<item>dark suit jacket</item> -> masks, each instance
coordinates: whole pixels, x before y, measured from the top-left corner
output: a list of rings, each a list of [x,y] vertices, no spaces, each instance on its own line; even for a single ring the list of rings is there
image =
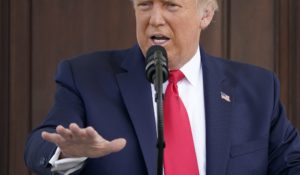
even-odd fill
[[[63,61],[59,66],[56,77],[57,88],[54,104],[43,124],[34,130],[27,142],[25,154],[25,161],[28,167],[39,174],[50,174],[50,167],[48,163],[56,148],[53,144],[41,140],[41,131],[45,130],[53,132],[59,123],[66,127],[72,122],[78,123],[81,127],[92,126],[107,140],[123,137],[127,140],[127,146],[121,151],[101,158],[89,159],[85,162],[84,168],[73,174],[102,175],[152,175],[156,174],[156,131],[150,83],[146,80],[144,69],[145,65],[144,58],[138,46],[127,50],[119,51],[99,52],[80,56],[74,59]],[[247,175],[286,174],[293,175],[300,174],[300,140],[296,130],[288,121],[283,107],[279,99],[279,83],[273,73],[257,67],[216,58],[207,55],[201,50],[204,84],[205,98],[207,157],[207,175]],[[229,102],[221,98],[221,91],[231,97]]]

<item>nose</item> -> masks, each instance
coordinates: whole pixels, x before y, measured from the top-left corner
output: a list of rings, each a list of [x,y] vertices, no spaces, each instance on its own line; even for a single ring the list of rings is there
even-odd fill
[[[150,20],[150,25],[157,26],[155,27],[160,26],[161,26],[165,24],[165,20],[163,14],[163,9],[161,7],[155,6],[154,6],[151,13]]]

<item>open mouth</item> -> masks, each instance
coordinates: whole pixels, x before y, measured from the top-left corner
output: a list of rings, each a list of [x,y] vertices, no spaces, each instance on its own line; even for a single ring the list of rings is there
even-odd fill
[[[171,39],[167,37],[162,35],[153,35],[150,37],[154,45],[163,45],[169,41]]]

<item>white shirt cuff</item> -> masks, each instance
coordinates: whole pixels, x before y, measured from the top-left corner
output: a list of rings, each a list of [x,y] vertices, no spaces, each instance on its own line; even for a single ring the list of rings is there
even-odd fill
[[[59,159],[59,157],[61,153],[61,151],[59,147],[58,146],[55,153],[52,157],[49,161],[49,162],[52,166],[51,171],[53,172],[57,172],[64,175],[68,175],[78,170],[83,167],[84,162],[87,158],[88,157],[71,158],[67,158]]]

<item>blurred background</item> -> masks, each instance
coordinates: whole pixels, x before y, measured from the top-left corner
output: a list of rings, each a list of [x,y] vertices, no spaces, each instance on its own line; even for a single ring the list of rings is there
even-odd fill
[[[57,64],[61,59],[68,58],[84,53],[100,50],[129,48],[135,43],[135,21],[132,6],[130,0],[0,0],[0,131],[0,175],[27,175],[31,174],[24,165],[23,152],[26,138],[32,129],[42,121],[51,105],[55,88],[54,77]],[[220,7],[211,26],[202,34],[201,44],[210,55],[220,56],[229,59],[261,66],[276,73],[281,81],[281,97],[291,122],[300,130],[300,0],[253,0],[249,1],[233,0],[224,0],[219,2]]]

